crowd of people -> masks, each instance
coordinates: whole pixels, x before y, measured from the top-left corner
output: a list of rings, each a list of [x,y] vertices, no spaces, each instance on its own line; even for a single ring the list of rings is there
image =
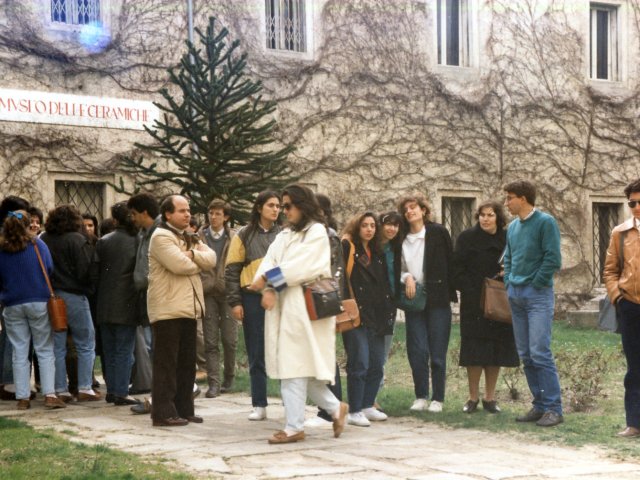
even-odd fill
[[[560,233],[554,217],[536,208],[536,187],[525,180],[506,184],[504,205],[515,219],[508,224],[502,202],[485,201],[476,209],[477,224],[461,233],[454,244],[446,227],[431,220],[429,203],[421,193],[401,197],[395,210],[379,214],[371,210],[357,214],[339,231],[328,197],[299,184],[288,185],[282,192],[264,191],[256,197],[247,226],[231,229],[233,213],[228,203],[216,198],[209,205],[206,225],[198,227],[186,197],[171,194],[160,202],[143,192],[111,206],[111,218],[100,225],[93,214],[81,214],[74,205],[57,205],[46,217],[21,197],[7,196],[0,206],[0,277],[3,327],[0,342],[1,398],[17,400],[17,409],[29,409],[36,392],[31,391],[31,368],[46,408],[65,408],[70,402],[103,400],[116,405],[129,405],[134,413],[150,413],[153,426],[180,426],[204,421],[193,411],[197,377],[207,381],[206,398],[214,398],[234,389],[238,325],[242,328],[248,359],[252,405],[249,421],[267,419],[267,378],[279,379],[285,411],[285,425],[268,440],[274,444],[303,441],[305,428],[330,423],[337,438],[347,424],[362,428],[388,418],[375,399],[382,385],[398,308],[405,311],[407,354],[415,391],[410,411],[442,412],[445,400],[447,360],[452,318],[451,304],[460,298],[460,366],[466,368],[470,395],[461,410],[471,415],[481,407],[492,415],[501,412],[495,394],[500,368],[522,365],[533,398],[531,409],[515,420],[549,427],[563,423],[559,378],[550,346],[554,307],[553,276],[561,266]],[[635,280],[635,252],[640,214],[640,179],[625,190],[634,219],[614,229],[605,274],[610,297],[619,306],[623,344],[629,368],[625,381],[627,425],[621,436],[640,436],[640,380],[636,320],[638,303]],[[342,297],[357,301],[361,325],[342,333],[346,356],[347,404],[343,399],[335,346],[336,324],[334,315],[310,321],[304,286],[319,278],[335,278]],[[512,312],[512,325],[487,319],[480,305],[484,278],[503,278]],[[68,331],[52,332],[47,313],[48,291],[45,272],[67,308]],[[106,391],[103,397],[93,373],[96,354],[100,356]],[[304,421],[307,396],[319,407],[318,416]],[[132,395],[151,391],[151,399],[141,402]],[[626,232],[623,253],[618,250],[619,232]],[[484,372],[484,396],[480,395],[480,381]],[[618,263],[621,252],[629,261]]]

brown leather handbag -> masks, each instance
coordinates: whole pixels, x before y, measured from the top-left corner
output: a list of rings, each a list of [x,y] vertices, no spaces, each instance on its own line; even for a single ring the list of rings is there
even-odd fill
[[[50,297],[47,303],[49,318],[54,332],[62,332],[67,330],[67,318],[66,305],[63,299],[55,294],[40,254],[36,241],[34,239],[33,245],[50,293]]]
[[[483,316],[487,319],[508,324],[512,324],[512,315],[505,286],[502,281],[489,278],[485,278],[482,285],[481,302],[480,306],[483,311]]]
[[[336,332],[341,333],[358,327],[361,323],[358,306],[354,299],[344,299],[342,303],[344,311],[336,316]]]

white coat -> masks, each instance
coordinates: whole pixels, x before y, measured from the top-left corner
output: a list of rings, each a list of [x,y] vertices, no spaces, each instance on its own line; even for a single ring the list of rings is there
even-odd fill
[[[310,377],[322,381],[333,383],[335,374],[335,316],[314,321],[310,320],[306,309],[302,285],[320,277],[331,278],[330,253],[330,245],[325,227],[317,223],[312,223],[299,233],[286,229],[279,233],[269,248],[256,274],[255,280],[274,267],[280,267],[287,286],[277,294],[277,301],[273,309],[266,311],[265,320],[265,361],[268,377],[276,379],[286,379]]]

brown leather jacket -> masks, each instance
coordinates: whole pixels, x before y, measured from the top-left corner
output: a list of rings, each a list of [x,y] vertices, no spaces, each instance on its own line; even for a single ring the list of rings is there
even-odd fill
[[[640,233],[634,224],[634,219],[632,218],[615,227],[612,233],[610,242],[607,252],[604,269],[604,279],[610,301],[614,304],[622,297],[636,304],[640,304]],[[625,231],[623,251],[623,267],[621,272],[619,263],[620,259],[620,234]]]

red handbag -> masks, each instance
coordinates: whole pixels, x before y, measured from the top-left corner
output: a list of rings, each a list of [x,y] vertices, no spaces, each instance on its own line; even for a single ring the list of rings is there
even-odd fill
[[[67,318],[66,305],[63,299],[55,294],[40,254],[36,241],[34,239],[33,245],[50,293],[50,297],[47,303],[49,318],[54,332],[61,332],[66,331],[68,327]]]

